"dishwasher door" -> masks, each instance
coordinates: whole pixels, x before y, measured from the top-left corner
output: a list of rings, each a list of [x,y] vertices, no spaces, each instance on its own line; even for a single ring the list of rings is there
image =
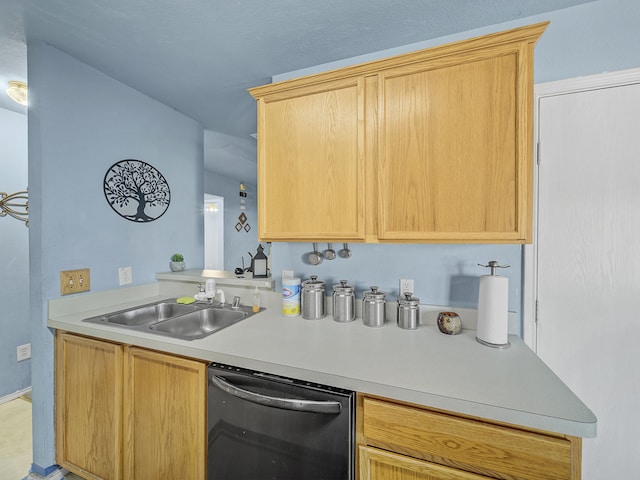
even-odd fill
[[[354,480],[354,392],[212,363],[208,370],[208,480]]]

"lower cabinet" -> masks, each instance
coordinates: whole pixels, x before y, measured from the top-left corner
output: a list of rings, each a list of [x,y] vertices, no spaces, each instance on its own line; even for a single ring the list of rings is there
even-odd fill
[[[581,438],[522,428],[517,426],[494,423],[475,418],[462,417],[454,414],[359,394],[357,420],[358,461],[360,480],[477,480],[490,478],[495,479],[528,480],[579,480],[581,476]]]
[[[359,446],[360,480],[398,480],[402,479],[421,480],[480,480],[492,478],[458,470],[451,468],[374,448]]]
[[[58,332],[56,336],[55,367],[56,454],[56,460],[59,465],[85,478],[94,479],[116,480],[122,478],[121,469],[123,365],[123,347],[116,344]]]
[[[103,341],[59,331],[56,336],[56,461],[65,468],[87,479],[139,480],[165,478],[185,478],[201,480],[206,479],[206,363],[140,348]]]

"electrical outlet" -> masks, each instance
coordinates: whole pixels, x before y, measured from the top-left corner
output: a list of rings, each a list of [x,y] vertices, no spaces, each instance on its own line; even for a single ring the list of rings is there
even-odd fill
[[[294,271],[292,270],[282,270],[282,278],[293,278],[294,276]]]
[[[65,295],[89,291],[90,289],[90,269],[86,268],[85,269],[62,271],[60,273],[60,283],[61,295]]]
[[[121,286],[129,284],[133,283],[132,282],[132,268],[131,266],[127,266],[125,267],[121,267],[118,269],[119,279],[119,285]]]
[[[399,290],[400,296],[404,295],[406,293],[415,293],[414,288],[414,281],[411,279],[400,279],[399,286]]]
[[[31,344],[29,343],[27,344],[21,345],[17,347],[17,362],[22,361],[31,358]]]

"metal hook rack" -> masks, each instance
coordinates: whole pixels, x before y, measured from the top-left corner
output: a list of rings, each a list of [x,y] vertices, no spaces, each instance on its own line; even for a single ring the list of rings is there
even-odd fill
[[[8,215],[19,220],[24,222],[28,228],[28,191],[19,191],[8,195],[6,192],[0,192],[0,218]]]

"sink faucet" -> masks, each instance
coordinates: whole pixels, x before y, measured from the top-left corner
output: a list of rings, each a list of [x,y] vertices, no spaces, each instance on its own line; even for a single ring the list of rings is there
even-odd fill
[[[224,306],[225,302],[225,297],[224,293],[222,289],[217,289],[215,293],[220,295],[220,305],[223,306]]]

